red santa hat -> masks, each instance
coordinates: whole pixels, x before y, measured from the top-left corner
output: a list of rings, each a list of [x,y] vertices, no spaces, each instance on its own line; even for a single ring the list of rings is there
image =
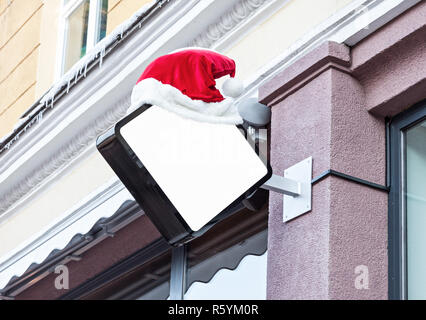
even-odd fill
[[[144,103],[154,104],[193,120],[215,123],[240,124],[242,120],[234,103],[234,98],[238,97],[243,91],[243,86],[241,82],[235,79],[236,66],[234,60],[214,51],[201,48],[185,48],[160,57],[149,64],[142,74],[132,92],[132,105],[128,112],[135,110]],[[225,81],[221,92],[217,89],[215,80],[226,75],[232,77]]]

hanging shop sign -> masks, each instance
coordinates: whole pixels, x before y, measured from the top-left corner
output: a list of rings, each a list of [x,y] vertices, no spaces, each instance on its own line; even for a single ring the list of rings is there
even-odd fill
[[[178,245],[186,242],[200,235],[231,212],[271,177],[272,173],[270,166],[261,159],[247,140],[243,128],[228,124],[202,122],[180,116],[156,105],[145,104],[124,118],[97,140],[97,148],[160,232],[171,244]]]

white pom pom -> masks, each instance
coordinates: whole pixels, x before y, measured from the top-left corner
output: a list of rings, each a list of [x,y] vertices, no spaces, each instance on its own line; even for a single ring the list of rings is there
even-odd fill
[[[244,89],[243,83],[239,80],[234,78],[229,78],[223,83],[222,87],[222,91],[224,95],[230,97],[235,98],[239,96],[243,93]]]

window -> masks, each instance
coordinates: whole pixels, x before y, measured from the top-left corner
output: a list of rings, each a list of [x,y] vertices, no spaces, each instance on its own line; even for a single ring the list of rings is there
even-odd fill
[[[255,212],[244,209],[237,213],[218,223],[202,236],[181,247],[173,249],[171,269],[170,299],[200,300],[211,299],[240,300],[266,299],[267,223],[267,204],[261,209]],[[265,202],[268,194],[263,194]]]
[[[63,13],[62,17],[61,38],[62,58],[58,67],[58,77],[66,72],[98,42],[106,36],[106,28],[108,5],[108,0],[64,0]]]
[[[266,296],[267,238],[267,229],[261,232],[247,238],[222,251],[214,252],[208,257],[203,257],[203,255],[191,254],[191,243],[188,248],[188,267],[187,274],[185,300],[265,300]]]
[[[390,163],[391,173],[391,189],[389,201],[389,290],[391,299],[426,299],[426,253],[424,249],[426,245],[426,120],[426,102],[423,102],[394,118],[391,125],[391,143],[390,147],[391,151]]]
[[[405,141],[405,193],[407,234],[407,298],[412,299],[426,299],[426,232],[426,133],[426,120],[407,130]]]

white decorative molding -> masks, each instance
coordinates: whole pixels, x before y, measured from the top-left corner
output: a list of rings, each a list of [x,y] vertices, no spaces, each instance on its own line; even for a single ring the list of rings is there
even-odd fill
[[[92,145],[98,136],[103,133],[125,115],[130,105],[130,94],[127,94],[117,103],[111,106],[96,119],[87,125],[81,131],[70,137],[68,142],[60,148],[29,175],[17,184],[11,187],[9,192],[3,195],[0,199],[0,215],[9,209],[12,209],[14,204],[19,200],[27,195],[34,189],[40,187],[44,180],[55,172],[63,170],[81,153],[90,145]],[[8,217],[2,216],[0,221]]]
[[[190,46],[202,47],[209,48],[218,41],[235,28],[242,22],[247,19],[251,16],[260,8],[266,4],[274,0],[243,0],[234,5],[234,6],[217,21],[209,26],[206,30],[197,36],[189,45]]]

